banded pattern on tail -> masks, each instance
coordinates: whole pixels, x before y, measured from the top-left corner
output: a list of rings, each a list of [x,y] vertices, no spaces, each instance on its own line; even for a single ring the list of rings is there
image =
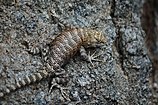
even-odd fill
[[[34,83],[41,80],[42,79],[46,78],[48,76],[48,72],[44,70],[38,73],[36,73],[32,75],[27,76],[23,79],[22,80],[17,82],[16,84],[12,84],[8,87],[2,92],[0,92],[0,97],[2,97],[6,94],[9,94],[10,92],[15,91],[15,90],[25,86],[26,85],[30,85],[28,84]]]

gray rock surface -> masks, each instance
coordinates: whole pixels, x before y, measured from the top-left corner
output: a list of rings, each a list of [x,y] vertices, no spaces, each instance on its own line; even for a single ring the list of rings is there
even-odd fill
[[[151,65],[145,48],[144,39],[145,35],[141,27],[140,20],[140,10],[143,4],[142,0],[102,0],[52,0],[6,0],[0,0],[0,90],[21,79],[26,75],[30,75],[44,68],[44,66],[39,55],[32,55],[27,52],[27,47],[24,42],[28,42],[35,47],[42,43],[47,42],[66,28],[76,27],[83,28],[81,27],[93,28],[104,33],[107,39],[107,42],[102,49],[93,49],[99,53],[103,53],[100,58],[104,62],[94,62],[95,67],[91,67],[90,63],[82,60],[78,54],[73,58],[70,61],[64,68],[68,73],[70,77],[70,80],[65,91],[70,99],[70,101],[64,99],[58,89],[54,89],[50,95],[48,92],[48,84],[49,79],[30,85],[11,93],[0,100],[0,104],[5,105],[20,105],[24,104],[43,105],[60,105],[64,104],[73,105],[151,105],[151,90],[149,86],[149,73],[151,70]]]

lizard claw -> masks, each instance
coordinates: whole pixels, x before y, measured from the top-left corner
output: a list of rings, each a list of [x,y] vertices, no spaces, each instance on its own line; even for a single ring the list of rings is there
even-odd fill
[[[68,98],[69,97],[65,91],[63,90],[68,90],[70,88],[66,88],[59,86],[61,85],[57,85],[60,87],[58,87],[60,91],[63,98],[69,101],[71,100]]]
[[[64,99],[70,101],[69,96],[64,90],[68,90],[70,88],[66,88],[59,85],[63,83],[63,84],[68,81],[67,80],[66,78],[61,78],[63,79],[56,77],[58,78],[53,78],[51,82],[51,86],[49,90],[49,93],[51,93],[53,88],[55,88],[59,89],[59,90],[61,94]]]
[[[51,94],[53,88],[55,87],[59,89],[61,94],[64,99],[70,101],[70,98],[67,97],[69,97],[65,91],[63,90],[68,90],[70,88],[64,88],[59,85],[60,84],[55,83],[55,84],[50,87],[52,88],[50,88],[48,93]]]
[[[92,61],[103,62],[102,60],[98,59],[98,57],[102,55],[102,53],[98,54],[96,54],[96,51],[91,55],[89,50],[88,56],[88,60],[94,68],[94,65]]]

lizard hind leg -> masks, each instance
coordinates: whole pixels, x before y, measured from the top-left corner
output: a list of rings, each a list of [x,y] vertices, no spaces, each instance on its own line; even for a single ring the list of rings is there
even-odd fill
[[[62,87],[58,82],[60,82],[58,81],[62,82],[60,81],[65,82],[65,78],[61,78],[57,77],[52,79],[50,88],[48,92],[50,95],[54,87],[55,88],[59,89],[59,90],[61,94],[64,99],[70,101],[69,96],[64,90],[68,90],[69,88]]]
[[[50,80],[50,84],[49,88],[50,86],[48,93],[51,93],[54,88],[60,89],[59,90],[61,94],[64,99],[70,101],[68,94],[63,90],[68,90],[69,88],[62,87],[61,85],[65,86],[68,82],[69,80],[68,76],[64,69],[63,69],[59,67],[58,69],[54,71],[55,73],[54,72],[55,75],[54,76],[56,77],[52,78],[51,82]]]
[[[34,41],[25,40],[20,43],[25,46],[25,51],[26,51],[30,54],[36,55],[40,53],[40,51],[41,45]]]

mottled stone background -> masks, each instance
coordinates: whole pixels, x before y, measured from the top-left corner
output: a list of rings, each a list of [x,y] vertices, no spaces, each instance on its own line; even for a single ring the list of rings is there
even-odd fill
[[[70,99],[70,101],[65,100],[58,89],[54,89],[50,95],[48,92],[48,83],[49,79],[30,85],[11,93],[0,100],[0,104],[5,105],[20,105],[24,104],[45,105],[59,105],[63,104],[74,105],[143,105],[153,105],[151,102],[151,89],[149,85],[149,78],[151,70],[151,63],[148,57],[144,42],[145,34],[142,29],[140,21],[141,11],[143,4],[143,0],[0,0],[0,90],[4,89],[11,84],[21,79],[26,75],[30,75],[44,68],[41,57],[38,55],[33,55],[27,52],[28,47],[26,43],[27,42],[34,46],[38,46],[42,43],[48,42],[56,35],[68,28],[75,27],[83,28],[82,27],[92,28],[102,32],[107,37],[107,42],[102,49],[94,49],[99,53],[103,53],[100,58],[104,62],[94,62],[95,68],[91,67],[90,63],[82,60],[78,54],[73,58],[70,61],[64,68],[68,73],[70,77],[70,81],[65,87],[69,88],[65,91]]]

